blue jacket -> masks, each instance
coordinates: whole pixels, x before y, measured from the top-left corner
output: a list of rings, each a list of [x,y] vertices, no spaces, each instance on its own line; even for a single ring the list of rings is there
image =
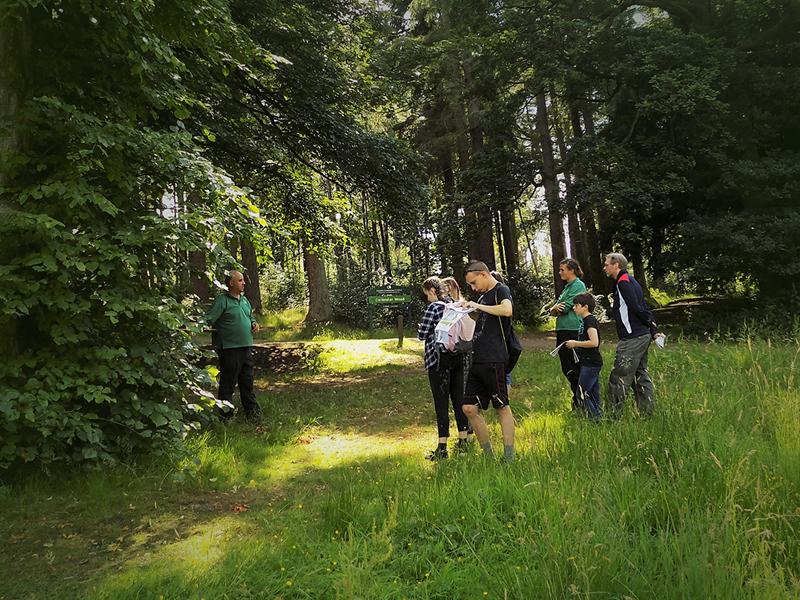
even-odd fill
[[[619,338],[622,339],[636,337],[652,333],[655,329],[655,325],[653,315],[645,302],[641,285],[625,270],[621,270],[615,282],[612,310]]]

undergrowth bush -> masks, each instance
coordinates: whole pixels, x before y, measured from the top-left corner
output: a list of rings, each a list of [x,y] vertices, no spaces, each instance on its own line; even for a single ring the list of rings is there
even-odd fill
[[[370,283],[371,278],[369,273],[353,262],[342,276],[331,282],[329,289],[334,321],[355,327],[365,329],[370,326],[368,298],[368,292],[371,287],[380,287]],[[372,317],[372,324],[374,328],[395,326],[398,312],[403,312],[406,326],[415,325],[425,308],[426,303],[419,287],[411,285],[412,302],[405,309],[374,307]]]
[[[302,306],[306,303],[307,287],[303,273],[298,270],[286,270],[279,264],[269,263],[261,269],[260,277],[262,296],[264,300],[265,308],[271,311],[277,311]]]
[[[553,294],[549,277],[540,275],[531,268],[522,268],[515,273],[509,275],[508,284],[512,292],[514,308],[514,320],[527,326],[534,326],[544,322],[548,315],[542,310],[547,306]]]
[[[23,155],[0,155],[0,170],[4,175],[0,189],[0,274],[4,283],[0,290],[0,427],[0,469],[23,462],[95,464],[114,461],[131,453],[172,447],[215,401],[203,388],[210,383],[204,371],[195,366],[196,350],[191,341],[197,309],[180,301],[188,274],[185,257],[195,250],[205,252],[209,273],[230,262],[223,224],[245,231],[250,218],[258,219],[258,209],[206,158],[182,119],[189,120],[192,93],[176,73],[191,74],[162,33],[172,28],[157,11],[141,12],[138,3],[91,3],[74,4],[56,19],[48,10],[31,10],[36,76],[24,127],[32,142]],[[205,35],[227,35],[225,13],[209,11],[200,16],[188,5],[189,14],[171,14],[175,24],[198,20],[181,41],[183,56],[202,53]],[[180,204],[184,196],[174,190],[191,190],[195,201]],[[86,26],[96,16],[102,20],[102,27]]]

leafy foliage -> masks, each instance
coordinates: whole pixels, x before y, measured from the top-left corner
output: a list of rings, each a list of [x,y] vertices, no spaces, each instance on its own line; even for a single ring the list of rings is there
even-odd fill
[[[800,116],[793,101],[800,91],[797,2],[655,0],[643,3],[590,0],[520,3],[430,0],[365,3],[346,0],[219,0],[109,3],[96,0],[22,0],[0,9],[0,33],[19,41],[3,56],[0,130],[0,328],[7,334],[0,341],[0,467],[23,461],[107,462],[135,451],[170,446],[214,407],[192,342],[202,307],[188,291],[206,287],[233,263],[245,242],[273,267],[262,269],[273,308],[305,298],[298,266],[303,252],[336,263],[331,292],[334,318],[366,325],[366,289],[386,276],[414,285],[435,271],[458,275],[466,257],[501,255],[508,263],[517,319],[530,324],[551,294],[538,273],[520,264],[517,226],[525,235],[552,208],[556,233],[566,211],[579,212],[590,256],[621,248],[661,286],[674,281],[682,291],[745,293],[762,299],[797,298],[790,283],[798,275]],[[545,146],[553,145],[560,195],[551,207],[541,207]],[[538,111],[546,103],[551,131],[537,130]]]
[[[194,366],[191,333],[197,329],[194,306],[179,299],[187,252],[202,250],[219,263],[230,260],[222,244],[228,227],[245,227],[251,215],[258,217],[245,193],[204,156],[195,138],[183,123],[196,100],[181,82],[185,66],[177,50],[204,55],[208,61],[220,58],[208,54],[209,38],[234,29],[218,5],[197,11],[194,3],[172,2],[157,9],[145,1],[119,4],[84,2],[36,6],[29,13],[36,36],[34,71],[37,83],[23,125],[32,143],[20,162],[24,166],[4,186],[0,236],[11,243],[3,252],[1,272],[6,284],[0,292],[2,328],[14,332],[9,355],[0,362],[2,433],[0,467],[21,461],[109,462],[138,450],[168,446],[201,420],[201,412],[216,402],[203,388],[210,383],[206,373]],[[176,190],[192,190],[203,202],[181,211]],[[204,34],[189,33],[186,22]]]

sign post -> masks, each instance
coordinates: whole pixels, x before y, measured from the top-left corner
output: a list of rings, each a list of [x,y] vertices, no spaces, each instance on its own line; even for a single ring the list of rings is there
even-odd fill
[[[369,329],[372,330],[373,324],[373,314],[376,307],[407,309],[412,300],[411,289],[403,286],[389,285],[381,287],[368,289],[368,315]],[[398,336],[398,347],[402,348],[404,336],[404,316],[403,311],[398,311],[396,325]]]

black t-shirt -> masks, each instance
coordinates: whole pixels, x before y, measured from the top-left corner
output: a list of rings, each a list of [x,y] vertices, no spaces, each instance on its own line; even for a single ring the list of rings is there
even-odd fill
[[[473,363],[505,363],[508,359],[508,353],[503,334],[507,336],[511,318],[492,315],[478,310],[478,314],[473,349]],[[504,299],[512,300],[511,292],[507,285],[498,283],[495,287],[484,294],[479,299],[477,303],[490,306],[501,304]],[[499,328],[502,320],[503,326],[503,331]]]
[[[598,346],[594,348],[575,348],[581,365],[587,366],[600,367],[603,365],[603,360]],[[599,343],[600,337],[599,324],[596,318],[592,315],[588,315],[583,319],[579,328],[579,341],[587,341],[590,339],[588,335],[588,329],[592,328],[596,329]]]

